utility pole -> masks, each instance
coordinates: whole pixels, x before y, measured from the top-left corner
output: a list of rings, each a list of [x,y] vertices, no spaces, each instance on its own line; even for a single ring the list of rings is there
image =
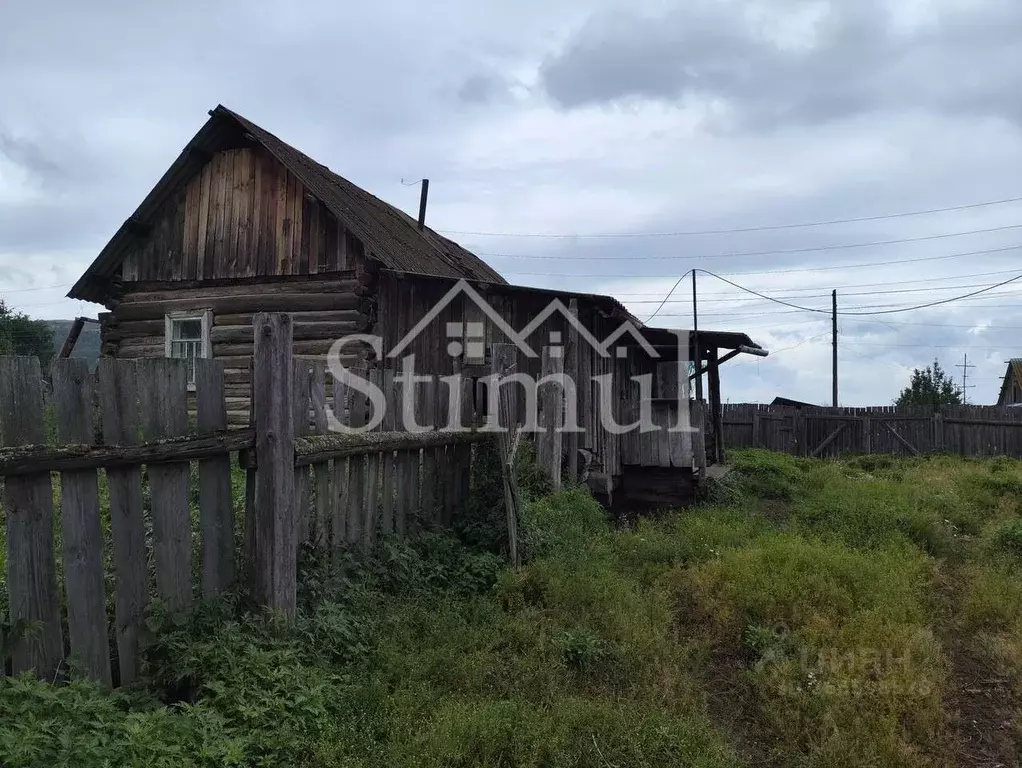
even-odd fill
[[[697,288],[696,269],[692,269],[692,292],[693,314],[693,342],[695,374],[695,399],[701,402],[703,395],[701,365],[701,357],[699,345],[697,304]]]
[[[837,292],[835,288],[832,293],[832,403],[833,407],[837,408],[839,404],[838,369],[838,332],[837,309]]]
[[[970,388],[974,388],[975,385],[968,385],[967,382],[969,369],[977,367],[968,363],[968,357],[966,352],[964,355],[963,363],[955,366],[962,369],[962,388],[963,404],[968,404],[967,395],[967,390]]]

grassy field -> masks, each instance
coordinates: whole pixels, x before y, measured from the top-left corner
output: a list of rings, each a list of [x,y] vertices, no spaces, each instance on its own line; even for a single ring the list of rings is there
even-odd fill
[[[207,605],[193,623],[180,626],[154,615],[146,685],[110,695],[80,681],[59,689],[23,678],[0,683],[0,765],[411,766],[936,766],[1017,764],[1019,688],[1022,670],[1022,461],[863,457],[829,464],[752,451],[734,453],[735,472],[713,488],[699,508],[644,520],[629,530],[616,529],[584,491],[572,490],[531,503],[524,540],[529,562],[514,573],[494,554],[450,535],[428,534],[410,541],[387,541],[372,560],[351,556],[339,573],[308,555],[303,566],[300,618],[286,627],[268,617],[246,618],[237,600]]]

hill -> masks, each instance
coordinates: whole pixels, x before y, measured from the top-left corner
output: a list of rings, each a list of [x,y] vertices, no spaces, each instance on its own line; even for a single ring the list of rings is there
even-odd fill
[[[100,355],[100,332],[98,324],[87,323],[82,331],[72,355],[75,358],[86,359],[94,366]],[[69,319],[62,319],[58,320],[47,320],[43,321],[49,326],[53,334],[53,340],[55,353],[59,351],[74,321]]]

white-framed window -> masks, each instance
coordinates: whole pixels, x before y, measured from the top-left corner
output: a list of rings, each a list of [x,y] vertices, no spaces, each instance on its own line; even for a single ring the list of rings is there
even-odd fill
[[[168,358],[182,359],[188,361],[188,382],[190,389],[195,385],[195,370],[194,359],[211,357],[210,329],[212,324],[212,310],[199,310],[196,311],[172,313],[165,315],[165,353]]]

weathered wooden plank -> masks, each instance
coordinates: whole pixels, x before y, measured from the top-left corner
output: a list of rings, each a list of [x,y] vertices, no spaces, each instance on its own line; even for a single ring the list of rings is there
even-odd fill
[[[196,267],[194,273],[190,276],[194,279],[201,279],[204,275],[209,251],[210,217],[211,207],[210,203],[212,168],[212,163],[208,162],[202,169],[199,179],[199,193],[197,213]]]
[[[544,346],[542,356],[542,376],[544,380],[552,376],[553,380],[545,384],[539,394],[541,405],[540,421],[539,426],[543,429],[537,435],[537,461],[542,471],[550,477],[553,490],[558,491],[561,487],[562,457],[562,440],[563,434],[560,430],[562,422],[564,391],[559,381],[564,372],[563,348]]]
[[[167,464],[226,455],[232,452],[251,448],[254,442],[252,430],[233,430],[211,435],[160,440],[137,445],[93,446],[87,444],[63,446],[56,448],[45,446],[30,446],[14,449],[0,449],[0,476],[20,476],[48,472],[91,470],[105,468],[109,470],[136,467],[143,464]],[[129,365],[136,361],[122,361]]]
[[[140,466],[126,468],[108,468],[107,473],[115,571],[115,634],[118,651],[120,685],[126,685],[136,681],[138,674],[139,635],[149,598],[146,569],[142,490]],[[129,446],[139,441],[139,410],[136,363],[101,358],[98,368],[104,440],[109,445]]]
[[[155,319],[172,312],[200,309],[210,309],[217,313],[244,313],[259,309],[284,312],[353,310],[358,307],[358,297],[345,293],[320,293],[316,292],[294,293],[276,292],[269,286],[264,286],[262,294],[254,291],[247,295],[235,295],[218,297],[196,296],[165,301],[143,301],[121,304],[116,310],[117,317],[123,321]]]
[[[121,298],[118,307],[110,320],[115,325],[122,321],[116,313],[122,307],[137,303],[157,302],[180,299],[183,291],[187,291],[188,298],[209,300],[229,296],[244,296],[255,297],[264,296],[267,292],[296,294],[315,293],[353,293],[359,285],[350,272],[333,275],[250,278],[220,278],[204,280],[172,281],[154,280],[134,283]],[[245,312],[250,321],[257,309]],[[236,319],[224,324],[240,324]]]
[[[256,318],[255,354],[253,372],[253,387],[258,406],[255,410],[256,450],[259,461],[256,472],[255,527],[253,542],[254,595],[258,603],[293,618],[296,608],[297,554],[298,544],[294,510],[294,374],[290,317],[285,314],[260,313]]]
[[[153,537],[159,593],[172,611],[186,610],[192,603],[191,574],[191,528],[188,492],[189,464],[155,464],[147,467],[150,485],[153,522]],[[183,361],[168,359],[152,359],[139,362],[138,375],[140,399],[146,406],[141,409],[143,434],[146,440],[151,441],[186,435],[188,431],[187,386],[187,370]]]
[[[331,536],[332,546],[335,558],[335,564],[339,562],[340,553],[347,540],[348,492],[348,482],[350,470],[348,457],[337,457],[332,460],[332,513]],[[348,407],[349,391],[345,383],[333,380],[333,415],[339,424],[348,424]],[[317,459],[315,463],[331,460],[331,456],[327,455]]]
[[[294,326],[294,339],[299,340],[328,340],[332,342],[339,338],[356,332],[357,328],[356,321],[299,323],[296,319]],[[252,343],[253,336],[251,324],[226,325],[222,324],[215,324],[211,331],[211,340],[214,344],[221,343]]]
[[[517,434],[517,425],[511,413],[511,396],[505,387],[492,387],[489,394],[498,399],[496,411],[496,425],[499,429],[497,450],[500,463],[505,502],[509,557],[513,566],[517,567],[521,564],[518,546],[518,499],[514,479],[514,460],[513,439]],[[491,346],[491,377],[494,382],[508,373],[515,365],[516,351],[514,345],[503,343],[496,343]],[[508,429],[515,431],[512,435]]]
[[[394,532],[394,521],[396,458],[393,450],[381,454],[380,510],[379,531],[386,535]],[[381,388],[386,398],[385,412],[380,431],[385,432],[395,431],[397,422],[396,417],[397,410],[400,406],[394,381],[394,370],[389,369],[381,371]]]
[[[320,215],[321,207],[318,200],[311,200],[306,210],[305,220],[307,224],[308,238],[303,247],[308,249],[308,273],[314,275],[318,273],[324,241]]]
[[[218,457],[205,459],[199,462],[200,502],[200,526],[202,534],[202,595],[208,599],[231,587],[234,577],[234,511],[231,487],[231,470],[229,453]],[[224,393],[223,368],[221,361],[203,359],[196,361],[196,422],[200,433],[226,430],[228,426],[226,403]]]
[[[63,472],[61,476],[62,537],[69,632],[72,659],[86,676],[108,687],[112,684],[108,638],[103,565],[103,538],[101,529],[98,478],[95,470]],[[95,438],[92,415],[93,403],[88,361],[67,359],[55,361],[52,370],[53,399],[58,439],[61,443],[92,443]]]
[[[366,466],[366,457],[363,453],[350,455],[348,463],[347,504],[347,519],[346,540],[349,545],[360,544],[363,540],[365,525]],[[365,393],[351,386],[348,392],[348,425],[356,428],[366,426],[367,400]],[[364,367],[353,369],[354,374],[364,378],[368,373]]]
[[[225,240],[223,256],[216,276],[225,277],[236,277],[238,239],[240,235],[239,226],[239,202],[240,198],[239,181],[243,172],[241,166],[241,151],[236,149],[225,152],[226,164],[226,190],[224,207],[225,227]]]
[[[431,525],[437,521],[439,483],[438,482],[438,458],[435,447],[423,448],[421,460],[421,486],[419,515],[424,524]],[[428,380],[420,382],[419,396],[416,423],[427,425],[431,430],[436,421],[436,378],[432,377]]]
[[[704,414],[705,402],[700,400],[693,400],[691,406],[691,412],[693,448],[693,462],[701,481],[705,478],[707,462],[706,449],[705,419]]]
[[[290,220],[288,216],[288,205],[290,198],[290,192],[291,182],[289,173],[283,172],[278,174],[276,181],[276,208],[275,243],[276,262],[274,274],[281,275],[286,275],[290,273],[289,262],[290,250],[288,246],[290,240],[289,236]]]
[[[294,390],[293,404],[294,410],[294,437],[300,437],[310,434],[310,419],[313,371],[311,361],[295,359],[293,364]],[[309,540],[312,531],[311,482],[311,470],[308,466],[295,469],[294,485],[295,523],[298,529],[297,534],[299,543]]]
[[[304,185],[295,179],[292,204],[291,245],[292,249],[291,274],[308,274],[308,252],[304,253],[305,260],[303,265],[303,256],[302,245],[304,222],[305,192]]]
[[[213,159],[213,181],[211,220],[212,236],[212,247],[208,249],[207,255],[206,270],[203,276],[207,278],[223,276],[223,268],[226,232],[226,215],[225,206],[227,198],[227,185],[230,166],[229,157],[224,153],[217,153]]]
[[[53,540],[53,498],[50,475],[46,473],[5,480],[3,498],[7,521],[7,582],[11,623],[17,625],[36,625],[36,631],[25,633],[12,649],[14,674],[32,670],[45,679],[52,679],[63,657],[63,646]],[[41,443],[45,441],[41,370],[37,358],[15,357],[0,357],[0,435],[7,446]]]
[[[328,546],[331,518],[331,496],[332,492],[331,481],[332,474],[329,462],[325,461],[313,465],[315,496],[315,503],[310,540],[318,547]],[[310,387],[310,404],[312,412],[312,433],[318,435],[328,434],[326,367],[322,361],[312,362],[312,377]]]
[[[252,151],[246,149],[239,152],[240,170],[236,183],[235,195],[237,199],[236,203],[238,236],[236,247],[235,266],[233,274],[237,276],[253,276],[255,272],[252,256],[252,199],[254,183],[254,172]]]
[[[195,274],[197,259],[199,223],[199,200],[201,189],[201,172],[187,184],[184,208],[183,237],[181,256],[182,262],[180,277],[184,279],[193,279]]]
[[[265,240],[263,228],[264,186],[264,163],[260,151],[253,152],[251,160],[252,169],[251,181],[252,185],[251,202],[248,265],[250,271],[245,274],[261,275],[262,257],[265,245]]]

